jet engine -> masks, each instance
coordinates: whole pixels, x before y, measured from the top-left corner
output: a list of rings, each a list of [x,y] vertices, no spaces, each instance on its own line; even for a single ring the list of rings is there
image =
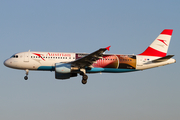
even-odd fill
[[[55,78],[58,79],[69,79],[71,77],[76,77],[77,75],[77,71],[78,73],[79,68],[75,67],[72,67],[72,65],[68,63],[56,63],[55,66]]]

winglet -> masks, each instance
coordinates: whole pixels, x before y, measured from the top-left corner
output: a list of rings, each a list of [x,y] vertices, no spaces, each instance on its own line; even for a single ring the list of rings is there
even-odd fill
[[[111,46],[109,46],[104,49],[107,49],[109,51]]]

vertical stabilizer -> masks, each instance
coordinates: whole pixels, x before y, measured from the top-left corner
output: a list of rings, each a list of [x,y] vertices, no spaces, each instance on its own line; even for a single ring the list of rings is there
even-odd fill
[[[140,55],[149,56],[153,56],[162,57],[166,56],[170,42],[173,30],[171,29],[164,29],[161,33],[153,42],[143,53],[139,54]]]

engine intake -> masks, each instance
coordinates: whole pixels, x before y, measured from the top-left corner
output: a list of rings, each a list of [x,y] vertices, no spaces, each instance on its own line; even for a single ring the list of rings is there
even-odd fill
[[[55,72],[60,73],[71,73],[71,72],[79,70],[79,68],[77,67],[72,67],[72,65],[68,63],[56,63],[55,66]]]
[[[69,79],[71,77],[76,77],[77,75],[77,71],[80,69],[77,67],[72,67],[72,65],[68,63],[56,63],[55,66],[55,78],[58,79]]]

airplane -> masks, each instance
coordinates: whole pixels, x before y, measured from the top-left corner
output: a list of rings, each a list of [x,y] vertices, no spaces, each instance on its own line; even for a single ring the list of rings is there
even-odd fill
[[[8,59],[4,61],[4,65],[8,67],[16,69],[25,70],[27,75],[23,78],[27,81],[28,77],[29,70],[48,71],[55,71],[55,78],[65,80],[63,79],[68,79],[72,77],[77,77],[78,74],[82,76],[82,84],[86,84],[88,78],[87,73],[118,73],[131,72],[143,70],[161,66],[174,63],[177,61],[171,57],[175,56],[173,55],[166,55],[167,53],[171,38],[173,30],[174,29],[164,29],[160,34],[145,51],[140,54],[134,55],[111,54],[105,54],[106,49],[107,50],[109,51],[111,46],[109,46],[105,48],[101,48],[98,50],[89,54],[85,53],[76,53],[54,52],[43,52],[31,51],[18,53],[13,55]]]

